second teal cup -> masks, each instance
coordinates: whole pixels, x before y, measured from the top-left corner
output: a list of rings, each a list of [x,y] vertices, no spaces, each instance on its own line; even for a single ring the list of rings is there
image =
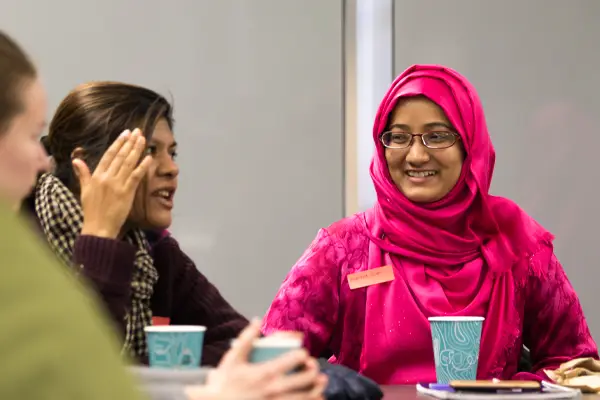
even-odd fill
[[[302,348],[302,339],[292,338],[285,338],[277,337],[279,338],[264,337],[255,341],[248,360],[253,363],[268,361],[293,350],[300,349]]]
[[[149,366],[155,368],[180,369],[188,369],[199,368],[202,356],[203,343],[206,327],[202,326],[184,326],[170,325],[168,326],[149,326],[145,328],[147,340],[149,356]]]
[[[484,317],[433,317],[429,319],[432,336],[437,383],[447,384],[454,380],[476,380],[480,348],[481,335]]]

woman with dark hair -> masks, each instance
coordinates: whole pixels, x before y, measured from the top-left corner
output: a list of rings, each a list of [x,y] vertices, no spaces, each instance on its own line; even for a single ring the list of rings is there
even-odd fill
[[[171,225],[173,204],[179,170],[175,161],[177,146],[173,133],[172,107],[165,98],[147,88],[116,82],[93,82],[76,87],[61,103],[51,123],[45,143],[54,160],[55,170],[39,177],[29,204],[52,249],[64,263],[75,268],[89,280],[99,293],[123,335],[124,350],[143,361],[147,355],[144,327],[153,324],[203,325],[207,327],[203,353],[203,364],[216,366],[231,342],[249,322],[235,311],[181,250],[166,230]]]

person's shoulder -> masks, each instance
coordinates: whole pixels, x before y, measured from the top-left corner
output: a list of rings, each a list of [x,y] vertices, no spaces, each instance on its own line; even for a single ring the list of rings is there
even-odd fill
[[[504,197],[494,196],[490,196],[490,205],[500,231],[515,245],[519,244],[529,247],[529,251],[532,251],[531,246],[537,247],[536,243],[551,243],[553,239],[553,235],[516,203],[512,200]]]
[[[367,238],[367,234],[365,220],[365,212],[359,212],[341,219],[333,223],[323,230],[332,238],[341,241],[356,240],[362,238]]]
[[[554,236],[515,202],[507,198],[494,196],[490,196],[491,200],[490,205],[501,233],[507,240],[518,259],[526,261],[523,263],[518,263],[518,265],[527,266],[527,269],[533,269],[535,273],[539,273],[547,267],[554,252],[553,242]]]

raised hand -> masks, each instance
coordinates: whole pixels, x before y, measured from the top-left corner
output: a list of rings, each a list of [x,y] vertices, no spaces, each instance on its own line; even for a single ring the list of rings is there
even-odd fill
[[[145,139],[138,128],[132,132],[126,130],[117,138],[105,153],[92,174],[84,161],[77,158],[72,161],[75,172],[79,180],[81,200],[84,218],[82,234],[110,238],[117,237],[131,209],[137,188],[147,171],[152,161],[151,156],[147,156],[139,163],[140,159],[145,150],[146,144]]]

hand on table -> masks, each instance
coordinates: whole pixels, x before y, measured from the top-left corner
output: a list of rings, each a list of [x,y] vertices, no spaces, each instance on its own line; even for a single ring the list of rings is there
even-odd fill
[[[309,356],[305,349],[290,352],[270,361],[254,364],[248,363],[248,357],[252,349],[253,341],[260,336],[260,325],[259,321],[253,321],[240,335],[230,350],[226,353],[218,367],[210,372],[205,385],[187,388],[186,392],[190,400],[237,400],[241,399],[256,400],[260,399],[281,400],[320,400],[327,384],[327,378],[320,373],[317,361]],[[300,365],[306,366],[302,371],[289,374],[287,373]]]

